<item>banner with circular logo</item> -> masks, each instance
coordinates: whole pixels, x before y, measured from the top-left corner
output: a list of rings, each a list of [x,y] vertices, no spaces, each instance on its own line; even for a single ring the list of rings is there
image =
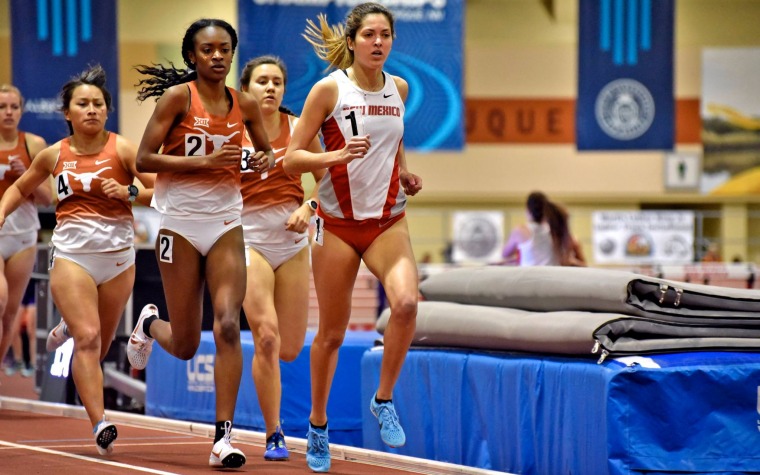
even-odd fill
[[[674,0],[628,0],[624,2],[609,0],[579,0],[579,50],[578,95],[576,105],[576,140],[578,150],[660,149],[669,150],[673,148],[675,127],[674,114],[673,52]]]

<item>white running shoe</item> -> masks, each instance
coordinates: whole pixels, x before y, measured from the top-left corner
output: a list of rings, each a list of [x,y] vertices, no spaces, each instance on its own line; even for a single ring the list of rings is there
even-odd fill
[[[209,466],[213,467],[236,468],[243,466],[246,461],[245,455],[238,449],[234,448],[231,444],[231,431],[232,425],[231,421],[225,421],[225,435],[213,445],[209,460]]]
[[[127,349],[127,353],[128,359],[132,367],[136,369],[141,370],[145,368],[151,353],[154,339],[149,337],[144,333],[143,328],[144,320],[152,315],[158,316],[158,310],[156,306],[151,303],[143,307],[142,311],[128,342]]]
[[[113,450],[113,444],[117,437],[117,428],[113,423],[106,421],[105,416],[103,418],[96,426],[93,431],[97,449],[100,455],[110,455]]]
[[[46,346],[47,352],[54,352],[58,348],[64,344],[70,337],[66,323],[61,318],[60,322],[50,331],[47,337]]]

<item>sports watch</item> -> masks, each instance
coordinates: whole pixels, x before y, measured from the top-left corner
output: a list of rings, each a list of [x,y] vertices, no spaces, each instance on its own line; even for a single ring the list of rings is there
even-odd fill
[[[139,191],[138,187],[133,184],[127,185],[128,195],[129,193],[128,200],[133,203],[136,199],[139,193]]]
[[[316,211],[318,207],[318,202],[314,199],[310,199],[306,201],[306,203],[313,212],[317,212]]]

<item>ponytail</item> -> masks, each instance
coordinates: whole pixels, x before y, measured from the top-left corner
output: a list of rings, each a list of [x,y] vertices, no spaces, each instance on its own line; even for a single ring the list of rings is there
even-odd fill
[[[197,79],[197,72],[193,70],[176,68],[172,62],[169,62],[170,67],[166,67],[160,64],[153,63],[153,66],[142,65],[138,65],[133,68],[141,74],[151,76],[151,77],[140,80],[136,86],[142,86],[138,91],[137,101],[142,102],[151,97],[160,98],[167,89],[175,85],[189,82]]]
[[[232,49],[234,53],[238,42],[237,34],[234,28],[225,20],[210,18],[204,18],[196,21],[188,27],[183,38],[181,48],[182,57],[187,69],[176,68],[173,63],[169,61],[170,67],[166,67],[160,64],[144,65],[138,65],[133,68],[140,73],[151,77],[140,80],[136,86],[141,87],[138,91],[138,101],[142,102],[149,97],[155,97],[157,101],[168,88],[195,80],[198,76],[189,54],[195,47],[195,37],[198,32],[207,27],[218,27],[223,29],[230,35]]]
[[[328,62],[330,67],[341,69],[345,69],[351,66],[353,62],[353,51],[349,51],[346,39],[345,28],[343,25],[328,25],[326,14],[319,14],[318,19],[319,27],[311,19],[307,19],[307,27],[302,35],[312,46],[315,52],[319,58]]]

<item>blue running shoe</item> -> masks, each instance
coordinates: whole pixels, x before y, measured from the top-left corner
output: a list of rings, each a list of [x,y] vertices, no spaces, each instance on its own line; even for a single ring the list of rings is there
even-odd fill
[[[266,439],[266,449],[264,455],[265,460],[270,461],[285,461],[289,460],[289,452],[286,446],[284,436],[281,427],[277,425],[275,432]]]
[[[380,433],[382,441],[391,448],[402,447],[405,443],[405,434],[400,424],[399,419],[394,406],[392,402],[387,402],[378,404],[376,401],[376,395],[373,395],[370,405],[370,409],[372,413],[378,420],[380,428]]]
[[[308,467],[314,472],[324,473],[329,471],[331,464],[330,452],[328,440],[328,429],[323,430],[312,427],[310,423],[307,435],[307,447],[306,458]]]

